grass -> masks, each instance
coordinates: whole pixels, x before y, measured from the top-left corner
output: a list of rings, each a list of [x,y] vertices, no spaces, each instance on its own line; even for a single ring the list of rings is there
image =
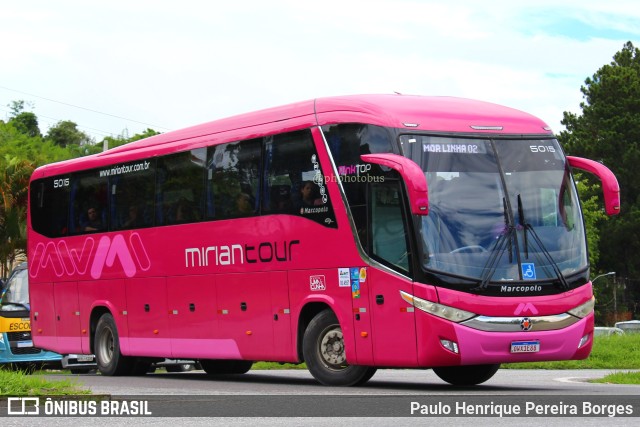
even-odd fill
[[[68,395],[91,394],[90,390],[83,390],[78,385],[71,381],[67,380],[48,381],[44,376],[38,373],[30,375],[19,371],[12,371],[0,369],[0,395],[7,396],[57,396]]]
[[[552,362],[537,362],[510,364],[503,364],[502,367],[509,369],[640,369],[640,334],[624,334],[626,335],[612,336],[608,337],[604,336],[595,337],[592,351],[590,357],[584,360],[579,360]]]
[[[255,362],[251,369],[254,370],[274,370],[295,369],[307,370],[306,364],[303,363],[299,364],[286,363],[270,362]]]
[[[627,384],[640,385],[640,372],[617,372],[606,376],[603,378],[589,381],[595,383],[616,384]]]

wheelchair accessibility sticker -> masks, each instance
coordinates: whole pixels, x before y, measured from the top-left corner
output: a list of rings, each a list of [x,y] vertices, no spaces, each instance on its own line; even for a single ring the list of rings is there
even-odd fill
[[[521,270],[522,268],[522,275],[523,279],[528,280],[535,280],[536,278],[535,265],[534,263],[522,263]]]

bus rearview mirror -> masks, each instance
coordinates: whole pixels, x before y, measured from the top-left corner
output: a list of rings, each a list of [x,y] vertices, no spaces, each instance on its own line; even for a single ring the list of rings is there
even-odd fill
[[[385,166],[395,170],[400,174],[406,184],[408,193],[411,212],[418,215],[428,215],[429,211],[428,190],[426,177],[422,169],[413,161],[405,157],[396,154],[384,153],[379,154],[371,154],[361,155],[361,159],[365,162]]]
[[[608,215],[615,215],[620,213],[620,189],[616,178],[612,171],[602,164],[595,161],[583,158],[571,156],[567,156],[567,161],[571,167],[583,170],[597,176],[601,182],[604,195],[605,211]]]

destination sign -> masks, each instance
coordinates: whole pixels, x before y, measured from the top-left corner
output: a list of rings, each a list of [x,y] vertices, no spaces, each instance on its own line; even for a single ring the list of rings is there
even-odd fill
[[[423,143],[423,151],[430,153],[442,153],[465,154],[486,154],[486,146],[482,143],[466,143],[468,144],[460,143]]]

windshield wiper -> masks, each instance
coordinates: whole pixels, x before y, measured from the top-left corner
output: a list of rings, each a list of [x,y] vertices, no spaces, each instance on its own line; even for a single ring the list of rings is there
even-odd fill
[[[530,232],[533,239],[540,249],[553,269],[562,286],[565,290],[569,290],[570,287],[566,279],[555,261],[542,242],[537,233],[531,224],[528,224],[525,219],[523,206],[520,193],[518,194],[517,199],[518,206],[519,224],[523,229],[523,234],[525,257],[528,258],[528,232]]]
[[[487,289],[490,280],[497,268],[497,265],[502,254],[507,247],[509,248],[509,263],[513,262],[513,256],[512,237],[515,232],[515,227],[510,223],[506,198],[503,197],[504,227],[505,227],[503,231],[497,239],[491,254],[484,267],[484,272],[479,285],[475,288],[471,290],[475,291],[479,291]]]

